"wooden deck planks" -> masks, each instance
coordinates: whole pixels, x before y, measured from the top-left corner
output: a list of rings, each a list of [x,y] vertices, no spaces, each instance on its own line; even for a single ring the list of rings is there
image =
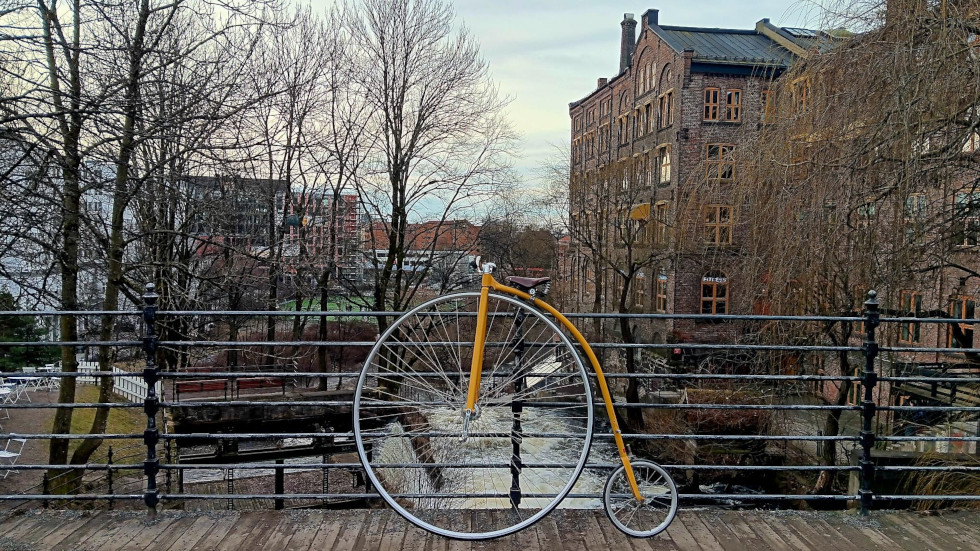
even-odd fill
[[[15,541],[23,541],[26,543],[33,543],[60,527],[54,523],[45,523],[44,516],[32,513],[3,518],[0,522],[0,528],[2,528],[2,536]]]
[[[224,549],[235,551],[266,549],[306,551],[354,551],[381,549],[412,551],[508,551],[541,549],[563,551],[577,551],[602,548],[647,551],[849,551],[853,549],[879,549],[887,551],[972,550],[980,537],[980,513],[966,512],[927,516],[911,512],[873,512],[869,518],[846,512],[683,511],[663,535],[646,539],[629,538],[617,530],[601,511],[561,510],[519,533],[486,542],[456,541],[434,536],[408,523],[391,510],[384,509],[344,511],[283,511],[192,513],[165,510],[154,522],[146,523],[144,514],[136,512],[46,511],[0,514],[0,548],[82,551],[106,550],[185,551],[200,549]],[[462,513],[453,520],[466,523],[476,522],[471,514]]]
[[[310,549],[311,545],[323,522],[324,518],[322,514],[316,515],[292,515],[287,513],[290,517],[292,521],[289,526],[291,532],[290,536],[284,543],[283,549],[288,549],[298,551],[302,551]]]
[[[724,551],[724,548],[718,538],[716,533],[722,530],[712,530],[704,524],[698,515],[685,515],[683,523],[684,525],[700,547],[705,551]]]
[[[667,527],[666,532],[673,542],[681,549],[701,550],[702,549],[686,525],[685,520],[691,515],[682,514],[678,514],[669,526]]]
[[[735,533],[720,516],[692,515],[690,517],[698,520],[705,530],[709,531],[715,540],[718,549],[738,551],[757,551],[746,546],[742,540]]]
[[[190,551],[196,548],[197,543],[203,540],[206,535],[215,527],[216,520],[207,516],[201,515],[185,530],[178,537],[170,546],[165,549],[161,549],[161,551]]]
[[[63,527],[50,533],[46,536],[37,542],[38,548],[49,549],[73,549],[78,541],[92,532],[104,527],[104,519],[94,516],[68,520]]]
[[[88,550],[96,551],[102,549],[111,550],[119,548],[118,539],[124,539],[128,542],[131,538],[131,534],[143,524],[145,518],[121,517],[117,517],[109,522],[107,527],[98,531],[84,541],[81,548]]]

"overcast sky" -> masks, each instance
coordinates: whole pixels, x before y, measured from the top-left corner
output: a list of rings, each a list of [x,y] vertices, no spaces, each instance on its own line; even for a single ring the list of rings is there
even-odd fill
[[[457,0],[452,3],[457,13],[481,44],[483,54],[490,64],[492,75],[503,93],[513,99],[508,109],[510,122],[521,135],[521,157],[516,162],[525,179],[533,181],[536,168],[556,154],[554,145],[569,142],[568,104],[585,96],[594,90],[598,77],[614,77],[618,70],[621,23],[624,13],[633,13],[638,22],[647,9],[658,9],[660,25],[750,29],[762,18],[768,18],[777,26],[811,26],[815,0],[657,0],[648,4],[605,0]],[[313,0],[314,7],[326,4],[330,0]]]

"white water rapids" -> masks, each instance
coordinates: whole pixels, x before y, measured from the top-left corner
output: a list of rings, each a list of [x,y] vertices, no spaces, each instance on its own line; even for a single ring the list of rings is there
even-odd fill
[[[446,468],[443,472],[443,490],[437,489],[422,469],[382,469],[387,492],[413,494],[446,493],[448,487],[453,494],[494,494],[506,496],[511,486],[511,473],[508,467],[489,469]],[[482,463],[509,464],[511,457],[510,439],[506,437],[506,445],[501,445],[501,438],[471,436],[464,441],[452,437],[451,445],[439,447],[431,461],[437,463]],[[559,439],[524,436],[521,446],[521,459],[524,464],[549,463],[575,464],[580,456],[581,448],[571,449],[571,442]],[[409,438],[404,437],[403,428],[397,422],[388,424],[384,431],[393,435],[376,444],[374,460],[380,464],[420,462]],[[554,493],[566,484],[569,469],[525,468],[520,475],[520,485],[523,494]],[[560,412],[529,408],[521,414],[525,427],[534,426],[533,433],[567,433],[575,431],[574,422],[562,416]],[[510,505],[507,497],[492,498],[440,499],[438,503],[415,500],[415,506],[423,508],[482,509],[508,509]],[[512,415],[509,407],[485,408],[479,418],[470,424],[471,434],[510,431]],[[451,431],[459,428],[460,412],[449,408],[434,408],[426,410],[425,415],[433,431]],[[608,472],[585,468],[570,494],[601,494]],[[608,442],[593,441],[587,464],[609,462],[618,459],[614,446]],[[601,498],[566,498],[559,506],[567,508],[602,508]],[[534,509],[544,507],[550,501],[544,498],[524,498],[520,507]]]

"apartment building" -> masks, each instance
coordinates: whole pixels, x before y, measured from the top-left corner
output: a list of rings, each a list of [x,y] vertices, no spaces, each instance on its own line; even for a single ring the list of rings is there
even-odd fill
[[[752,312],[736,305],[752,303],[737,298],[742,286],[730,278],[726,261],[738,252],[740,233],[737,202],[725,192],[740,177],[735,155],[741,143],[761,128],[772,105],[772,83],[808,50],[821,48],[830,37],[813,30],[777,27],[764,18],[752,29],[722,29],[660,25],[658,10],[650,9],[638,21],[629,13],[622,20],[619,73],[611,78],[598,78],[596,89],[568,106],[571,123],[571,239],[568,256],[573,305],[582,309],[623,310],[648,312],[722,314]],[[648,337],[654,340],[710,341],[725,337],[732,330],[730,325],[681,320],[660,322]],[[630,284],[629,304],[618,304],[624,284]],[[694,193],[706,183],[713,184],[710,195]]]

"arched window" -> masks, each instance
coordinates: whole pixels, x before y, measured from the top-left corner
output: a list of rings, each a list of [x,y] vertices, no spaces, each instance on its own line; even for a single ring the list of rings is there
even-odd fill
[[[664,66],[662,71],[659,85],[661,90],[665,90],[669,89],[673,86],[670,81],[672,75],[671,70],[671,66],[668,64]]]
[[[670,65],[666,65],[662,71],[659,87],[662,93],[659,97],[658,122],[659,120],[658,128],[665,128],[669,126],[673,123],[673,111],[672,107],[673,99],[673,91],[671,87],[671,70]]]
[[[727,314],[728,292],[728,282],[727,277],[722,271],[712,270],[705,273],[702,278],[701,287],[701,314]]]

